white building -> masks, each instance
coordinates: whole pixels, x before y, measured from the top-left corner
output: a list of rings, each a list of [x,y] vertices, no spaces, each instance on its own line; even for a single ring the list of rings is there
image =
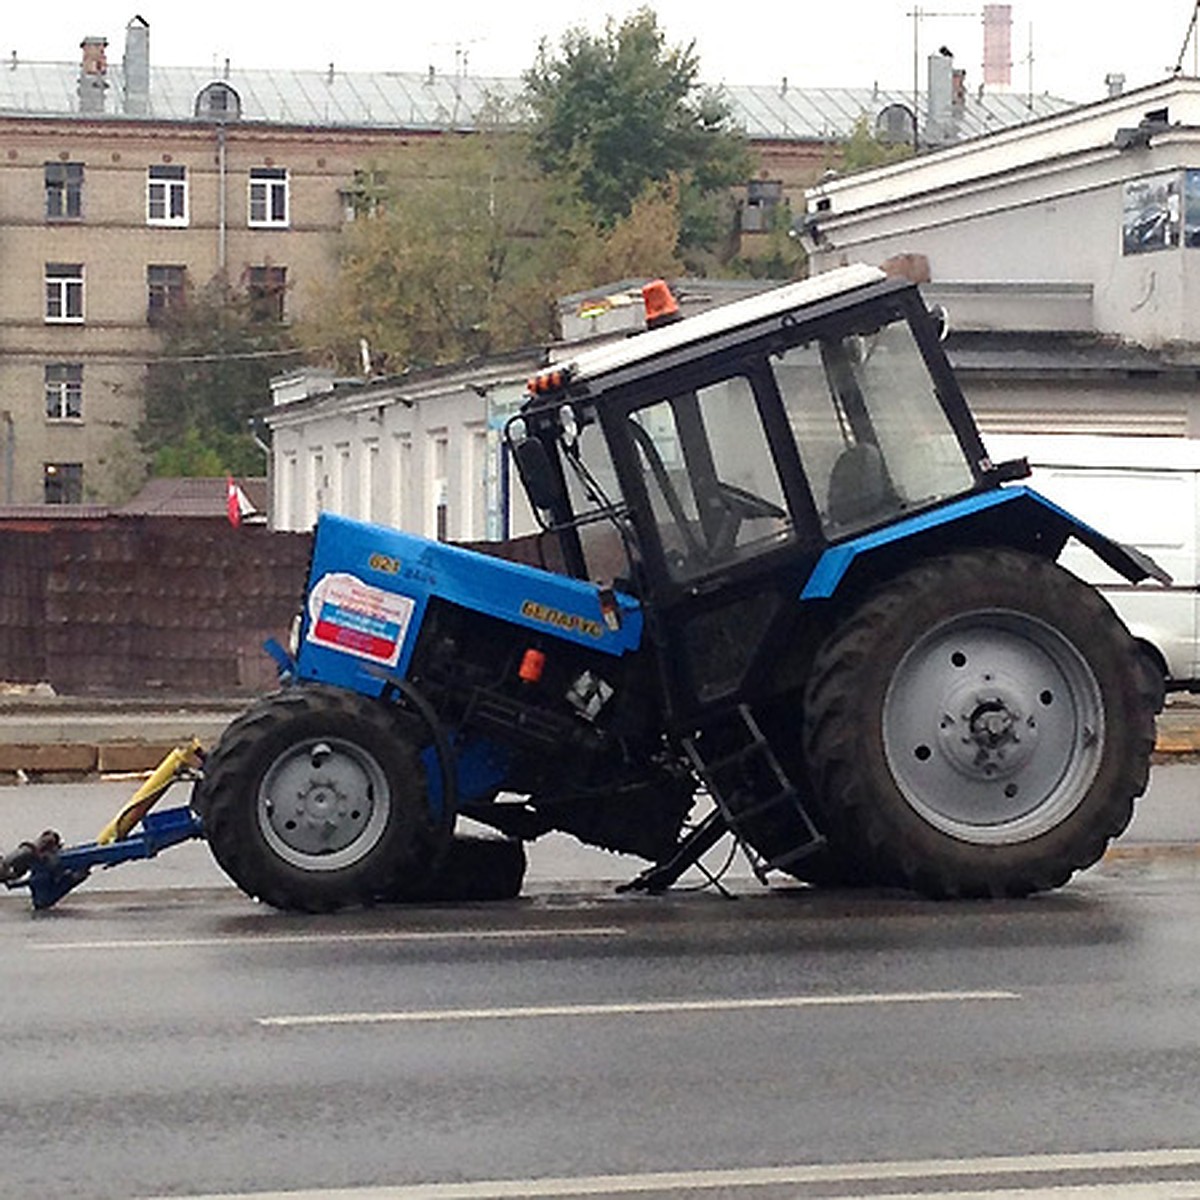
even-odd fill
[[[898,258],[928,274],[930,299],[947,305],[954,334],[948,346],[982,424],[998,428],[1200,435],[1200,79],[1178,78],[884,167],[826,180],[808,191],[801,228],[816,271],[858,260],[879,264]]]
[[[272,409],[263,418],[271,436],[271,528],[301,532],[312,527],[319,512],[326,510],[411,531],[428,537],[462,542],[494,540],[531,533],[538,527],[501,444],[504,425],[524,400],[526,380],[544,365],[582,344],[623,337],[645,326],[640,278],[563,298],[557,307],[565,341],[553,347],[537,347],[459,366],[427,369],[389,378],[340,378],[327,371],[304,369],[272,380]],[[769,287],[762,281],[684,281],[673,287],[684,315]]]
[[[273,380],[273,409],[264,418],[272,436],[271,477],[271,527],[280,530],[308,530],[323,510],[406,529],[433,538],[458,541],[493,540],[532,529],[532,516],[517,496],[517,512],[512,511],[504,456],[498,451],[503,425],[519,403],[527,377],[541,365],[541,357],[532,353],[497,358],[476,367],[431,370],[398,377],[363,380],[334,378],[330,373],[303,371]]]

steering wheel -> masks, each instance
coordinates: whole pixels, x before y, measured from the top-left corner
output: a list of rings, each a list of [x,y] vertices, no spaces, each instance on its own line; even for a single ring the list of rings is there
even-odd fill
[[[764,518],[786,519],[788,514],[783,508],[768,499],[741,487],[718,480],[717,489],[725,508],[720,525],[713,539],[713,555],[718,558],[727,557],[734,549],[742,521],[749,519]]]

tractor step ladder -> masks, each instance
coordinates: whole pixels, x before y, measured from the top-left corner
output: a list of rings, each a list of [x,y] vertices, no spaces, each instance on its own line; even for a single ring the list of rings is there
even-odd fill
[[[731,738],[723,743],[715,758],[706,757],[702,737],[683,738],[683,746],[696,772],[758,879],[765,884],[768,871],[786,868],[825,845],[825,840],[813,823],[798,794],[748,707],[743,704],[737,707],[738,720],[721,731],[733,731]],[[799,822],[804,836],[798,845],[768,860],[750,844],[745,832],[748,822],[775,813],[782,813]]]

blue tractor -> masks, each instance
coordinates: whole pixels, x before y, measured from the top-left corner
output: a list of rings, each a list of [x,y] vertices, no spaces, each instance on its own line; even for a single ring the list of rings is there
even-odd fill
[[[1126,825],[1148,778],[1158,691],[1129,634],[1100,595],[1054,562],[1073,537],[1132,582],[1157,573],[1154,565],[1022,486],[1023,463],[991,463],[917,287],[855,265],[679,320],[648,291],[649,330],[581,353],[540,372],[504,438],[540,524],[534,565],[328,514],[318,521],[305,602],[283,687],[234,721],[208,756],[191,802],[218,862],[244,891],[280,908],[319,911],[383,900],[512,893],[520,889],[524,842],[554,830],[646,862],[629,887],[661,892],[724,837],[736,839],[764,880],[773,872],[816,884],[901,886],[934,897],[1015,897],[1058,886],[1096,860]],[[456,836],[461,817],[500,833],[501,859]]]

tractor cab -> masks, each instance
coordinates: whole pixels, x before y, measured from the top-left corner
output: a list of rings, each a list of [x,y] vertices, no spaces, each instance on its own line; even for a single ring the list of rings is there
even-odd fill
[[[531,398],[507,431],[512,452],[540,521],[559,536],[570,573],[637,594],[654,612],[660,644],[666,645],[676,707],[689,715],[713,705],[762,696],[781,642],[795,637],[799,615],[796,601],[828,547],[977,490],[988,477],[984,448],[939,344],[937,328],[913,287],[867,267],[851,267],[655,329],[549,370],[531,381]]]

